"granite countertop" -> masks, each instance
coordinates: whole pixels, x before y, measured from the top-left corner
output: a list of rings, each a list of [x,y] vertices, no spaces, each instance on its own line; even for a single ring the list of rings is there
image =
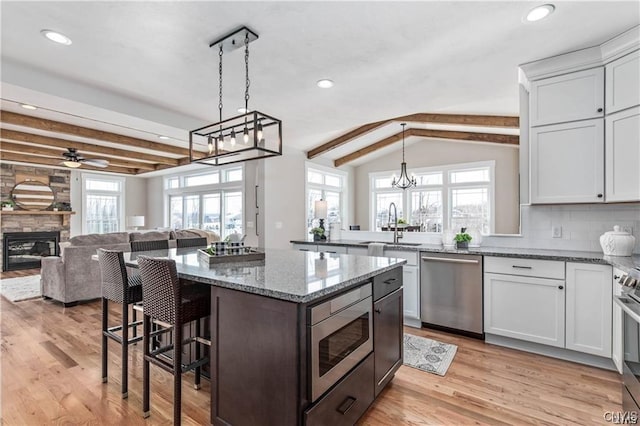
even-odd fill
[[[640,255],[636,254],[630,257],[606,256],[601,252],[558,250],[519,248],[491,247],[471,247],[467,250],[447,249],[440,245],[432,244],[426,244],[410,245],[386,243],[385,250],[408,251],[458,254],[473,254],[491,256],[526,258],[591,263],[612,265],[626,272],[634,268],[640,268]],[[368,247],[362,241],[346,240],[315,242],[303,240],[292,240],[291,243],[302,244],[309,244],[332,245],[348,247]]]
[[[298,303],[308,303],[349,288],[376,275],[406,263],[406,260],[384,257],[355,256],[298,251],[267,249],[265,253],[265,260],[216,264],[212,267],[200,260],[196,249],[180,249],[179,253],[174,249],[144,252],[124,253],[125,265],[137,268],[137,255],[146,255],[154,257],[167,257],[175,260],[179,277],[203,283]]]

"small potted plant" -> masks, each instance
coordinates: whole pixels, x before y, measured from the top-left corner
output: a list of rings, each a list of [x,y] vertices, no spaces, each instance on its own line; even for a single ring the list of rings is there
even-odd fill
[[[469,242],[473,239],[472,238],[467,232],[466,234],[466,228],[461,228],[461,231],[455,235],[454,240],[456,243],[456,248],[459,249],[468,249]]]
[[[7,200],[5,200],[0,203],[1,207],[2,207],[2,211],[13,211],[15,206],[15,202],[11,199]]]
[[[326,240],[326,237],[324,233],[326,231],[322,228],[318,227],[315,227],[311,229],[309,233],[314,235],[313,236],[313,241],[321,241]]]
[[[61,203],[57,202],[54,202],[52,205],[52,210],[55,212],[59,211],[62,207],[63,207]]]

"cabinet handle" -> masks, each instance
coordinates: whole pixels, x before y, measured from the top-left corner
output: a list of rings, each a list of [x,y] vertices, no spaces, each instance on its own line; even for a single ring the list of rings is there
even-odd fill
[[[383,281],[383,283],[388,285],[396,281],[396,278],[390,278],[388,279]]]
[[[525,269],[530,270],[533,268],[530,266],[526,266],[512,265],[512,268],[521,269]]]
[[[601,113],[599,112],[603,112],[603,108],[599,108],[598,107],[597,112]]]
[[[616,281],[620,279],[620,276],[616,275],[613,276],[614,280],[616,280]]]
[[[345,400],[337,409],[337,411],[343,415],[346,415],[348,411],[352,408],[356,401],[356,398],[354,398],[350,396],[348,396]]]
[[[600,198],[603,198],[603,194],[601,193],[596,195],[598,196],[596,197]]]
[[[307,252],[311,250],[309,249],[305,249],[301,248],[298,250],[303,251],[307,251]]]
[[[376,313],[380,314],[381,312],[381,308],[376,308],[375,311]]]
[[[562,290],[565,288],[561,285],[557,287],[561,290]]]

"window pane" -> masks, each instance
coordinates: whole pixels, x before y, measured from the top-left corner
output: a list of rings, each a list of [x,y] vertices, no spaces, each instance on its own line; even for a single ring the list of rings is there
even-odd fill
[[[170,189],[174,189],[179,187],[179,178],[175,177],[177,178],[171,178],[167,180],[167,188]]]
[[[443,177],[441,172],[436,173],[420,174],[416,174],[417,185],[442,185],[443,181]]]
[[[327,202],[327,219],[326,223],[340,222],[340,193],[336,192],[325,191],[325,199]],[[328,231],[328,225],[327,227]]]
[[[225,215],[223,237],[225,237],[233,233],[243,234],[242,211],[242,192],[230,192],[224,193]]]
[[[170,196],[170,227],[173,229],[182,229],[183,219],[183,200],[182,196]]]
[[[186,210],[184,216],[184,229],[195,228],[199,228],[199,220],[200,200],[200,196],[196,195],[185,196],[185,206]]]
[[[220,194],[209,194],[203,196],[203,224],[202,229],[211,231],[215,232],[219,235],[221,235],[220,228],[220,219],[221,199]]]
[[[392,186],[392,179],[393,178],[390,177],[386,178],[376,178],[374,184],[375,188],[391,188]]]
[[[315,201],[322,199],[322,191],[314,189],[308,189],[307,210],[307,232],[309,232],[314,226],[315,212],[314,207],[315,209]]]
[[[379,231],[383,227],[388,227],[389,217],[389,209],[391,201],[395,203],[397,210],[398,219],[404,218],[402,209],[403,203],[402,204],[403,193],[388,193],[386,194],[376,194],[375,228]],[[391,217],[391,221],[395,221],[392,213]]]
[[[484,168],[482,169],[470,170],[458,171],[454,171],[450,172],[450,179],[451,183],[457,183],[480,182],[489,182],[489,168]]]
[[[120,229],[119,222],[119,196],[115,195],[97,195],[87,194],[86,203],[86,225],[88,233],[105,233],[116,232]]]
[[[433,191],[411,191],[411,216],[410,225],[421,225],[421,232],[441,232],[443,225],[442,191],[437,190]]]
[[[489,233],[490,231],[488,192],[488,188],[460,188],[451,190],[451,204],[452,208],[451,215],[451,226],[453,230],[457,232],[463,227],[477,230],[483,233]]]
[[[86,190],[107,191],[113,191],[115,192],[120,191],[120,181],[109,181],[88,179],[86,181]]]
[[[322,184],[323,182],[323,175],[320,173],[310,170],[308,170],[308,182],[313,183]]]
[[[341,184],[342,179],[340,177],[332,175],[325,175],[325,184],[329,186],[339,187],[343,186]]]
[[[218,172],[203,175],[189,176],[185,177],[185,186],[195,186],[202,185],[215,184],[219,183],[220,178]]]
[[[232,169],[234,170],[230,170],[226,171],[226,182],[239,181],[243,180],[242,169]]]

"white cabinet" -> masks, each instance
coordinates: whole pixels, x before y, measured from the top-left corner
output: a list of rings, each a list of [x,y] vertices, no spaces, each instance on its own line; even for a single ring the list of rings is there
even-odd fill
[[[617,303],[613,303],[612,314],[612,354],[611,358],[619,373],[622,374],[622,367],[624,359],[624,349],[622,337],[623,337],[624,315],[621,307]],[[623,287],[617,282],[622,275],[622,271],[616,268],[613,268],[613,285],[612,292],[613,296],[620,296]]]
[[[612,297],[612,273],[611,266],[566,262],[566,321],[565,348],[608,358],[611,358]]]
[[[419,281],[419,270],[417,266],[411,266],[403,265],[403,295],[404,317],[416,319],[420,319],[420,308],[419,303],[420,299],[419,288],[420,290]]]
[[[605,120],[605,142],[606,199],[609,202],[632,201],[640,201],[640,160],[640,107],[636,106],[607,116]],[[640,79],[640,74],[636,74],[636,80]]]
[[[640,105],[640,51],[637,51],[620,58],[607,64],[605,69],[606,89],[606,113],[611,114],[624,109],[635,106]]]
[[[316,252],[317,250],[317,246],[318,245],[314,244],[293,243],[293,249],[295,250]]]
[[[604,132],[602,119],[596,119],[531,128],[530,148],[531,202],[539,204],[550,203],[595,203],[604,201]]]
[[[564,293],[564,281],[560,280],[488,273],[484,274],[484,331],[488,333],[564,348],[564,320],[565,316]]]
[[[317,244],[317,251],[320,252],[339,254],[346,254],[347,252],[347,247],[343,246],[329,245],[323,245],[319,244],[318,246]]]
[[[604,67],[599,67],[592,69],[566,74],[555,77],[538,80],[531,83],[530,112],[530,126],[537,126],[600,117],[604,116]]]
[[[368,248],[366,247],[347,247],[347,254],[359,255],[366,256],[368,255]]]

